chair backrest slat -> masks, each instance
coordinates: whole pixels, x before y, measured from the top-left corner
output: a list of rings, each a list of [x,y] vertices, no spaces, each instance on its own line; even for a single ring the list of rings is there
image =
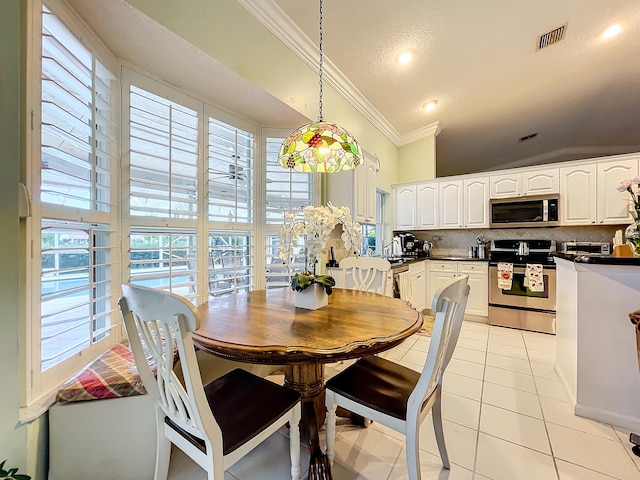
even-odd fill
[[[204,440],[208,448],[211,448],[208,438],[218,438],[220,442],[213,442],[222,445],[222,437],[220,429],[212,414],[205,397],[191,334],[199,324],[199,317],[193,305],[181,297],[167,292],[131,284],[124,284],[122,288],[124,296],[119,300],[131,348],[142,379],[147,391],[156,397],[156,406],[178,426],[193,435]],[[176,351],[181,364],[184,380],[184,386],[173,370]],[[146,347],[157,367],[157,373],[154,379],[144,353]]]
[[[409,399],[408,409],[413,409],[419,412],[424,402],[441,383],[443,374],[455,348],[462,324],[470,289],[468,282],[468,276],[464,275],[451,280],[441,287],[434,296],[432,303],[432,309],[435,313],[434,325],[429,349],[420,379]]]
[[[391,269],[391,264],[385,259],[374,257],[347,257],[340,262],[339,267],[345,270],[345,285],[340,285],[340,287],[382,294],[386,291],[387,272]]]

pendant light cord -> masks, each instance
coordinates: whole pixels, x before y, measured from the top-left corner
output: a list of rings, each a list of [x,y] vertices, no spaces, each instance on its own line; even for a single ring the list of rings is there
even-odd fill
[[[319,0],[319,6],[320,4],[319,13],[319,121],[323,121],[323,106],[322,102],[323,94],[323,0]]]

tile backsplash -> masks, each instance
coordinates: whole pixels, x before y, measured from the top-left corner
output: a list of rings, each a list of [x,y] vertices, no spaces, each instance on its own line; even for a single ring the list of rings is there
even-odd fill
[[[536,239],[555,240],[560,248],[559,243],[572,240],[596,242],[607,242],[611,243],[616,231],[620,229],[624,232],[627,225],[608,225],[604,226],[591,226],[532,228],[498,229],[469,229],[435,230],[417,230],[411,232],[420,240],[430,240],[433,244],[432,255],[467,257],[468,247],[477,245],[476,237],[480,235],[484,236],[486,241],[497,239]]]

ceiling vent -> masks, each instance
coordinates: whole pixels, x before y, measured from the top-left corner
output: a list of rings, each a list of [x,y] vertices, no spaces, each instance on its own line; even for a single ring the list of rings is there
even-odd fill
[[[536,137],[537,137],[538,133],[536,132],[519,138],[519,142],[522,142],[530,140]]]
[[[540,50],[556,43],[557,43],[563,39],[567,28],[567,23],[561,26],[543,34],[538,37],[537,42],[537,46],[536,50]]]

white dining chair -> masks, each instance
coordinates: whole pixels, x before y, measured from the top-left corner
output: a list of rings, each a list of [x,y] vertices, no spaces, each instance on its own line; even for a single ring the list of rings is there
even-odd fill
[[[449,469],[450,465],[444,440],[441,407],[442,376],[454,350],[460,331],[469,293],[468,276],[464,275],[453,279],[441,286],[434,296],[432,303],[435,319],[430,346],[422,371],[418,372],[378,356],[371,356],[362,358],[331,379],[326,384],[327,428],[327,453],[331,464],[335,458],[336,408],[340,407],[386,426],[405,435],[407,468],[410,480],[420,480],[419,449],[419,428],[431,409],[437,444],[444,468]]]
[[[300,394],[241,369],[235,369],[203,386],[191,334],[199,327],[199,315],[191,303],[176,294],[131,284],[124,284],[119,302],[131,348],[141,377],[148,394],[154,398],[157,435],[155,480],[167,479],[172,443],[207,471],[208,480],[223,480],[225,471],[259,444],[289,422],[291,479],[300,479],[300,440],[299,423],[301,415]],[[182,365],[183,381],[178,378],[173,370],[175,351]],[[145,354],[144,345],[156,370],[155,378]]]
[[[386,291],[387,279],[387,273],[391,268],[391,264],[387,260],[377,257],[347,257],[340,261],[339,266],[344,271],[344,285],[335,285],[341,288],[345,288],[377,293],[384,295]]]

